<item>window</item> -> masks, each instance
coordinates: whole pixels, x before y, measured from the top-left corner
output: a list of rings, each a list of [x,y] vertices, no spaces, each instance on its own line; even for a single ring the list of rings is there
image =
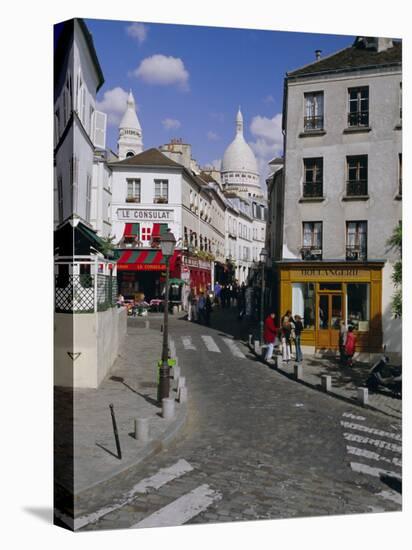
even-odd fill
[[[367,127],[369,124],[369,86],[353,88],[348,89],[349,108],[348,117],[348,127]]]
[[[141,180],[139,179],[127,179],[127,193],[126,202],[131,202],[140,203],[141,199]]]
[[[348,221],[346,224],[346,260],[366,260],[367,256],[367,221]]]
[[[347,283],[347,321],[348,325],[352,325],[354,329],[360,332],[364,332],[369,330],[369,324],[370,316],[369,312],[370,308],[370,286],[366,283],[360,283],[356,284],[352,283]]]
[[[322,259],[322,222],[303,222],[303,244],[301,252],[302,252],[302,259]]]
[[[184,247],[188,247],[189,242],[188,239],[188,229],[185,225],[184,230],[184,241],[183,245]]]
[[[307,131],[319,130],[323,130],[324,124],[324,92],[312,92],[304,94],[305,104],[304,130]]]
[[[69,167],[70,189],[70,214],[77,212],[77,205],[78,183],[78,160],[76,156],[72,156],[69,162]]]
[[[353,156],[347,157],[347,196],[367,196],[368,163],[368,158],[366,154],[361,156]]]
[[[63,180],[61,175],[59,175],[57,179],[57,183],[58,203],[58,217],[60,224],[63,220]]]
[[[147,226],[146,227],[142,227],[141,231],[141,235],[142,241],[150,241],[151,239],[152,226]]]
[[[303,325],[305,329],[315,329],[315,298],[314,283],[292,283],[292,310],[294,315],[297,314],[301,316],[303,320]]]
[[[168,203],[168,180],[155,180],[155,195],[154,202],[157,203]]]
[[[303,160],[304,164],[304,171],[303,194],[304,197],[323,197],[323,158],[308,158]]]
[[[401,197],[402,195],[402,153],[399,153],[398,158],[398,193]]]
[[[91,177],[89,173],[87,176],[86,197],[86,221],[90,221],[91,215],[91,198],[92,192],[91,181]]]

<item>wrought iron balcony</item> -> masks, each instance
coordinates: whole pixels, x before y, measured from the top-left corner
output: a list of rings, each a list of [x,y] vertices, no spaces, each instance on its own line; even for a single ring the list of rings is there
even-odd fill
[[[322,258],[322,248],[318,246],[304,246],[300,249],[301,255],[303,260],[321,260]]]
[[[304,117],[304,130],[306,131],[310,131],[323,130],[324,119],[323,115],[318,115],[320,116],[316,116]]]
[[[346,192],[347,196],[366,196],[367,194],[367,180],[351,180],[347,181],[347,188]]]
[[[303,197],[322,197],[323,195],[323,182],[311,182],[307,183],[303,183]]]
[[[359,245],[347,245],[346,248],[346,260],[353,261],[365,261],[367,258],[366,250]]]
[[[351,127],[368,127],[369,123],[369,112],[367,111],[358,111],[356,112],[348,113],[348,126]]]

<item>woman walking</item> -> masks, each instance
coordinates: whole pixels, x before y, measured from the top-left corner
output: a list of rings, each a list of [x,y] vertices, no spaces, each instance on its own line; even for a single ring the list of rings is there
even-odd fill
[[[353,326],[349,326],[347,335],[346,340],[345,348],[346,358],[346,365],[350,367],[354,366],[353,365],[353,356],[355,352],[356,344],[356,338],[354,333],[353,332]]]
[[[301,349],[301,333],[303,329],[302,318],[297,313],[294,318],[294,323],[295,341],[296,357],[296,361],[299,362],[303,361],[303,357]]]
[[[282,318],[281,321],[281,331],[282,353],[282,358],[284,362],[289,362],[291,357],[290,351],[291,337],[291,332],[292,328],[290,320],[291,313],[289,309]]]

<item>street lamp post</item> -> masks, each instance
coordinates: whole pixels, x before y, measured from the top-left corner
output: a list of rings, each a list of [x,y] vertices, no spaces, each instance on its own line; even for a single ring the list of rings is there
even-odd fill
[[[164,304],[163,338],[160,372],[159,373],[158,394],[157,392],[158,403],[161,404],[163,398],[169,398],[170,382],[170,370],[168,362],[168,321],[169,299],[169,272],[170,268],[169,263],[174,251],[176,243],[174,235],[169,231],[161,237],[160,242],[161,251],[165,261],[166,267],[165,295]]]
[[[263,345],[264,323],[264,305],[265,283],[265,268],[267,255],[267,251],[263,248],[260,253],[261,271],[261,280],[262,278],[261,287],[261,292],[260,315],[260,344]]]

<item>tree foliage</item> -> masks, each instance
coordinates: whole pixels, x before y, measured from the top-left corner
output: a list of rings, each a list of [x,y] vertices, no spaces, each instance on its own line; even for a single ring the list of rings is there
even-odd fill
[[[392,276],[392,280],[395,286],[395,291],[392,297],[392,311],[395,317],[402,317],[402,223],[400,222],[395,228],[390,238],[387,243],[390,249],[395,249],[399,254],[399,259],[394,263]]]

